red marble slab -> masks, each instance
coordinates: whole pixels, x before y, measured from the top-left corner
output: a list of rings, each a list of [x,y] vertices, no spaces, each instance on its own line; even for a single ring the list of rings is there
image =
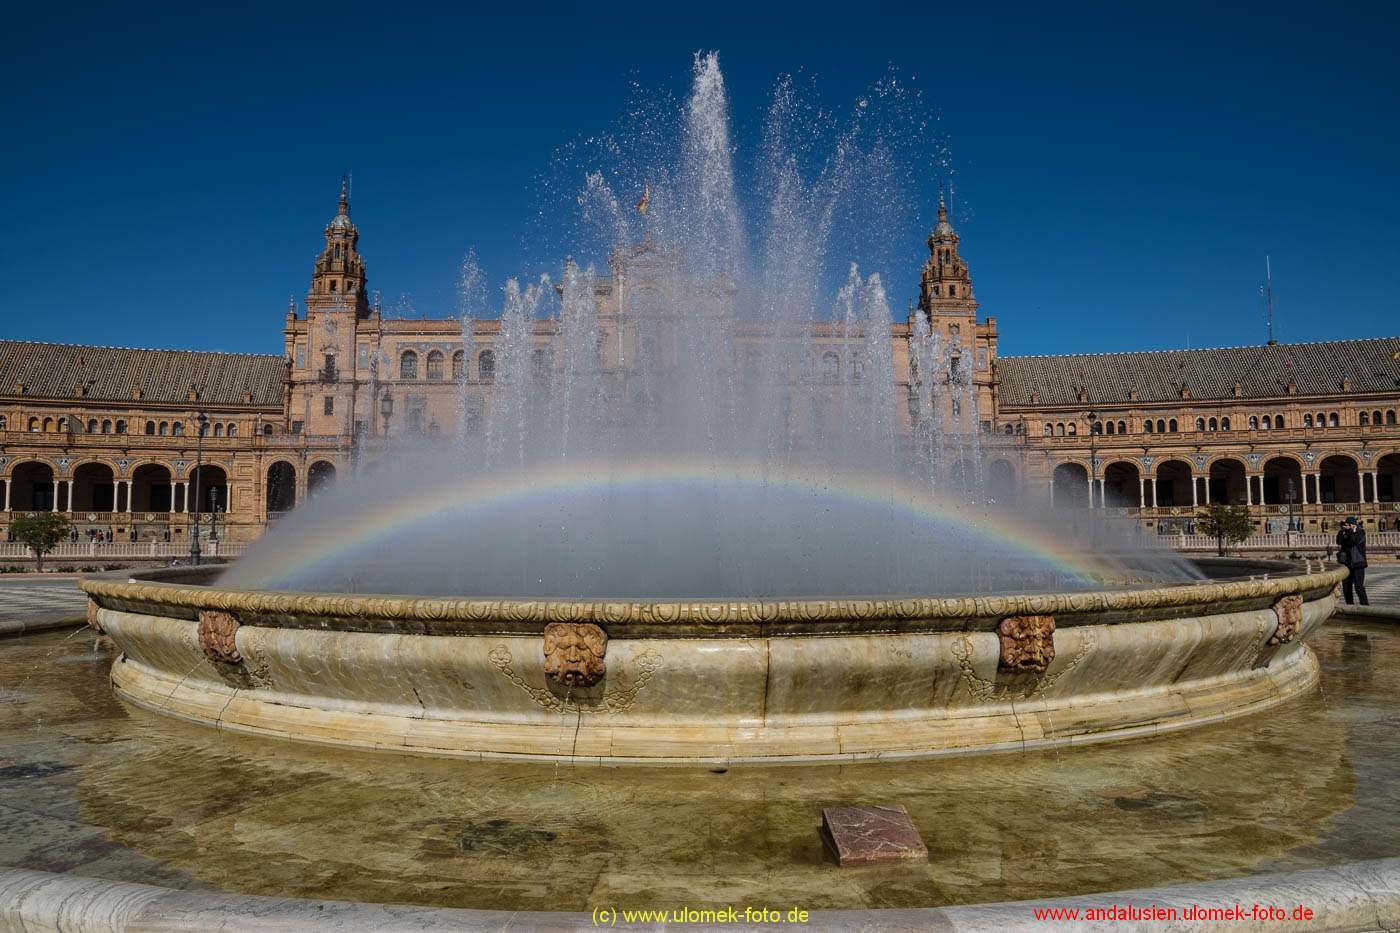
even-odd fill
[[[824,842],[842,867],[911,860],[927,860],[928,850],[903,805],[881,806],[826,807],[823,811],[821,834]]]

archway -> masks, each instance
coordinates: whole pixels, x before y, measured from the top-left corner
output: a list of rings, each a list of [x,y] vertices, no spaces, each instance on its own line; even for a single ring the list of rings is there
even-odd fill
[[[1357,503],[1361,502],[1359,475],[1357,463],[1352,457],[1341,455],[1334,455],[1323,459],[1320,465],[1321,501],[1325,503]]]
[[[954,493],[965,498],[970,496],[976,484],[977,472],[974,464],[968,460],[959,460],[954,463],[949,471],[949,484]]]
[[[138,512],[170,512],[172,508],[172,474],[168,468],[160,464],[146,464],[137,468],[132,475],[131,485],[132,509]]]
[[[1265,504],[1285,504],[1289,502],[1299,503],[1303,502],[1303,483],[1300,464],[1291,457],[1274,457],[1264,463],[1263,488],[1263,500]]]
[[[1168,460],[1158,465],[1155,479],[1156,503],[1157,507],[1176,507],[1191,506],[1193,498],[1192,493],[1192,475],[1190,465],[1180,460]]]
[[[49,511],[53,509],[55,492],[55,475],[52,467],[46,463],[34,461],[15,465],[11,473],[11,508],[17,511]]]
[[[1244,505],[1247,501],[1246,468],[1243,462],[1232,458],[1223,458],[1215,461],[1210,465],[1208,482],[1209,500],[1212,503],[1235,505]]]
[[[336,478],[336,467],[328,461],[316,461],[309,467],[307,479],[307,492],[309,498],[313,498],[324,490],[328,489],[333,485]]]
[[[229,503],[227,480],[227,474],[223,468],[214,464],[203,464],[191,473],[187,493],[190,498],[191,511],[208,512],[227,512]]]
[[[988,494],[994,501],[1003,502],[1014,501],[1017,497],[1015,469],[1012,464],[1002,458],[989,464],[987,482]]]
[[[1053,473],[1052,500],[1056,506],[1087,508],[1089,504],[1088,491],[1088,473],[1083,465],[1076,463],[1062,463],[1057,465]]]
[[[1400,501],[1400,453],[1393,453],[1383,456],[1378,460],[1375,473],[1377,501],[1386,503]]]
[[[294,467],[285,461],[278,461],[270,466],[267,475],[267,489],[266,493],[267,509],[268,513],[278,513],[293,510],[296,502],[296,475]]]
[[[110,467],[101,463],[86,463],[76,468],[73,474],[72,511],[79,512],[116,512],[114,473]]]
[[[1137,464],[1126,461],[1117,461],[1106,466],[1103,472],[1103,482],[1104,504],[1109,507],[1120,508],[1139,507],[1141,503],[1142,487],[1140,482],[1141,474]]]

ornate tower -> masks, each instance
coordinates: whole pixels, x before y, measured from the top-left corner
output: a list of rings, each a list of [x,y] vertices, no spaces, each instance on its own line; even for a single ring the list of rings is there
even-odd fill
[[[324,230],[325,248],[315,262],[310,290],[307,301],[308,309],[327,310],[352,310],[358,319],[368,318],[370,314],[366,288],[367,279],[363,258],[357,253],[358,230],[351,221],[347,179],[343,178],[339,199],[338,212]]]
[[[922,268],[919,309],[930,315],[949,314],[975,317],[978,305],[974,297],[968,265],[958,252],[959,236],[948,220],[948,212],[941,192],[937,216],[938,220],[927,240],[930,256]]]

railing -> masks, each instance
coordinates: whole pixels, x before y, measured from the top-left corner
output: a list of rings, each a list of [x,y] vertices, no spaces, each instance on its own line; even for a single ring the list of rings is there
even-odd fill
[[[1318,549],[1335,548],[1335,534],[1328,532],[1277,532],[1252,535],[1239,544],[1227,543],[1227,549]],[[1214,550],[1217,546],[1217,540],[1214,536],[1202,534],[1170,534],[1158,536],[1160,541],[1179,550]],[[1372,532],[1367,533],[1367,548],[1400,548],[1400,532]]]
[[[190,551],[189,542],[114,542],[81,541],[77,542],[62,542],[45,554],[46,559],[92,558],[97,560],[112,559],[169,559],[187,557]],[[215,540],[202,540],[201,553],[208,557],[238,557],[246,550],[246,543]],[[33,559],[33,551],[23,542],[0,542],[0,559],[20,560]]]

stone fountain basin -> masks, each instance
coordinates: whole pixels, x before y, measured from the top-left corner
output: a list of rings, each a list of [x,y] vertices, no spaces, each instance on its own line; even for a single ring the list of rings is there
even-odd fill
[[[121,649],[111,673],[116,693],[137,706],[224,729],[320,743],[426,754],[616,763],[784,762],[899,758],[1066,745],[1143,736],[1263,711],[1313,687],[1319,666],[1305,639],[1331,615],[1345,569],[1332,564],[1213,559],[1197,561],[1212,579],[1190,584],[1082,592],[878,600],[621,602],[517,601],[249,591],[218,587],[216,568],[190,568],[86,577],[90,621]]]

